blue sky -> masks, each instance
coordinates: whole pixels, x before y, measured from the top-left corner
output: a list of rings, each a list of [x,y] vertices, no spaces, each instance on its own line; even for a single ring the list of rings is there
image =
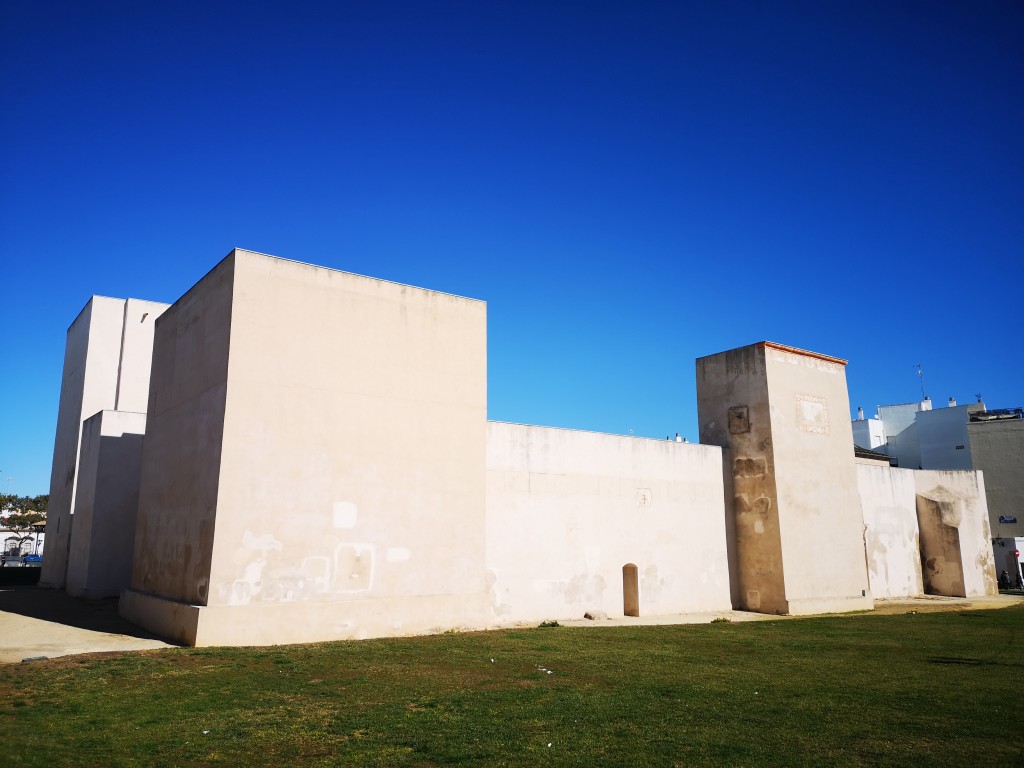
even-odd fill
[[[1024,248],[1024,6],[1018,2],[390,2],[63,2],[0,0],[0,281],[5,299],[0,305],[0,488],[19,495],[48,492],[65,331],[92,293],[173,302],[234,246],[486,300],[489,326],[489,418],[655,437],[678,433],[696,439],[694,358],[765,339],[847,358],[852,408],[915,400],[921,393],[913,364],[923,364],[928,392],[937,403],[982,395],[991,408],[1023,405],[1020,291]]]

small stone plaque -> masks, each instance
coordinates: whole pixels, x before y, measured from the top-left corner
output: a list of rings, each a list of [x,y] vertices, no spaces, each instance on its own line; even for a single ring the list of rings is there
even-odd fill
[[[728,418],[729,430],[731,434],[737,434],[749,432],[750,428],[749,415],[749,411],[747,406],[736,406],[729,409],[728,414]]]

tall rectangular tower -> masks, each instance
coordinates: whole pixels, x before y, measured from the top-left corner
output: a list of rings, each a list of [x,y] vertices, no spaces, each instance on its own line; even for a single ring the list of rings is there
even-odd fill
[[[41,581],[44,587],[65,588],[74,509],[79,471],[79,454],[83,422],[104,409],[144,413],[147,407],[154,323],[168,305],[150,301],[93,296],[68,329],[67,334],[52,469],[46,535],[46,546]]]
[[[701,442],[728,448],[733,480],[734,536],[730,553],[739,582],[734,593],[738,608],[768,613],[801,614],[868,609],[872,607],[864,548],[864,526],[857,485],[844,360],[768,342],[764,342],[697,359],[698,412]]]
[[[149,413],[144,449],[132,588],[121,597],[122,616],[187,644],[270,644],[399,634],[487,623],[489,604],[485,581],[486,305],[476,301],[236,249],[167,311],[157,326]]]

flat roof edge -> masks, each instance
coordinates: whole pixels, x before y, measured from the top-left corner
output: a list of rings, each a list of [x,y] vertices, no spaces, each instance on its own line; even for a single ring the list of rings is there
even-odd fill
[[[454,293],[433,289],[393,280],[365,275],[347,270],[312,263],[266,253],[238,246],[235,246],[229,254],[237,252],[242,252],[279,261],[351,276],[354,277],[421,291],[486,305],[488,301]]]
[[[765,340],[766,341],[757,342],[755,346],[774,349],[817,359],[845,366],[849,363],[847,360],[815,352],[773,342]]]

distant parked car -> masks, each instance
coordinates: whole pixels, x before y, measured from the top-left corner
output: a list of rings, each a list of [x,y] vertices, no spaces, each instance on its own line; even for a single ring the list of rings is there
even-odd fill
[[[23,565],[40,565],[43,559],[42,555],[33,554],[24,556],[23,561]]]

